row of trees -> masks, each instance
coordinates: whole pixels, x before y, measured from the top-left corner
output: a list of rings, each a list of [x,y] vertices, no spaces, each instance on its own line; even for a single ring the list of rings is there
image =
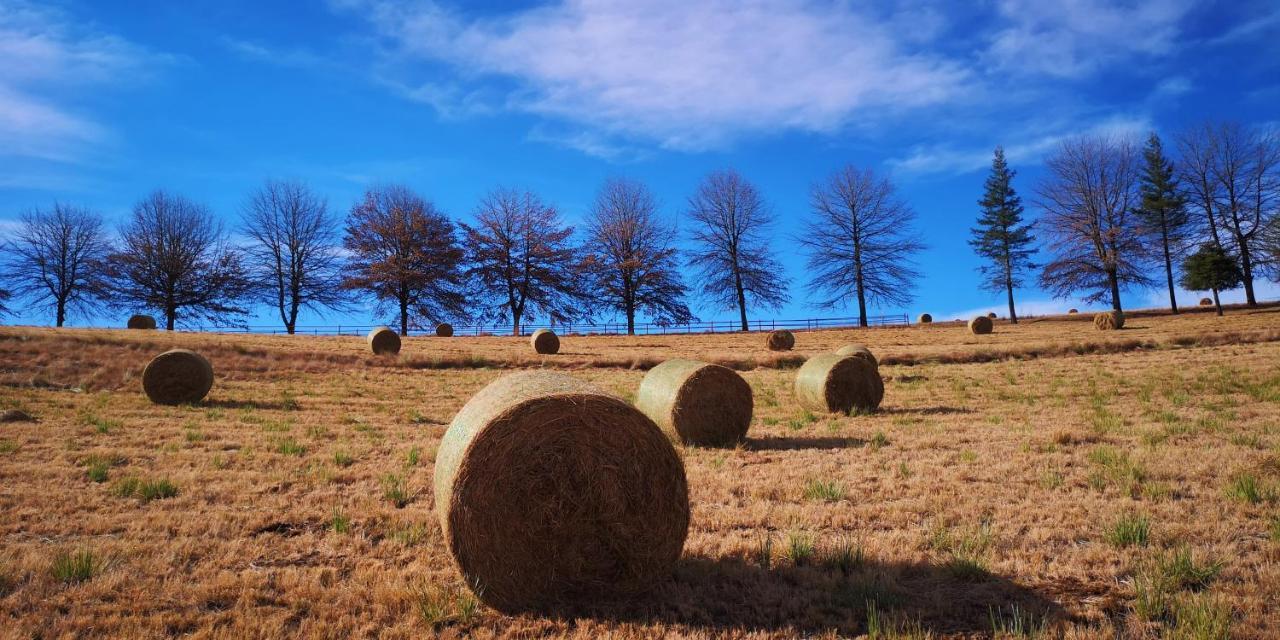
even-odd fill
[[[1021,200],[1011,184],[1015,174],[997,147],[970,244],[983,259],[984,286],[1007,294],[1010,321],[1017,322],[1014,294],[1028,272],[1041,267],[1032,260],[1038,249],[1032,229],[1042,230],[1049,259],[1039,273],[1039,286],[1061,298],[1081,293],[1088,302],[1109,302],[1116,311],[1122,310],[1121,290],[1160,285],[1167,287],[1172,311],[1178,313],[1174,280],[1191,290],[1213,291],[1215,301],[1219,291],[1244,286],[1247,305],[1256,306],[1255,279],[1262,272],[1280,280],[1280,137],[1275,131],[1250,129],[1236,123],[1205,123],[1177,136],[1178,158],[1170,158],[1160,138],[1152,133],[1141,151],[1132,141],[1120,138],[1088,136],[1065,140],[1046,162],[1047,176],[1037,187],[1035,204],[1044,214],[1035,222],[1026,221]],[[1179,263],[1183,274],[1175,277]]]

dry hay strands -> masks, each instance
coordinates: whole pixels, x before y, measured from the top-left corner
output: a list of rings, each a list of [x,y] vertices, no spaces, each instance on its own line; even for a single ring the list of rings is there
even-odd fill
[[[544,355],[550,355],[557,354],[560,348],[560,342],[558,336],[552,331],[548,329],[537,329],[531,336],[530,342],[535,352]]]
[[[1213,299],[1206,297],[1199,300],[1199,306],[1213,306],[1214,304]]]
[[[367,341],[372,352],[376,355],[398,355],[401,348],[401,338],[396,332],[385,326],[380,326],[371,330],[367,336]]]
[[[436,337],[452,337],[454,334],[454,329],[452,325],[448,323],[439,323],[436,328]]]
[[[795,393],[801,405],[808,410],[834,413],[871,412],[877,409],[883,399],[884,385],[877,368],[865,359],[853,356],[845,356],[833,353],[818,355],[808,360],[798,371],[795,380]]]
[[[990,316],[977,316],[969,321],[968,326],[971,332],[976,335],[983,335],[993,333],[994,325]]]
[[[923,313],[918,316],[918,324],[931,324],[933,321],[933,317],[928,313]]]
[[[787,330],[773,330],[767,336],[766,341],[766,345],[769,350],[776,351],[789,351],[795,346],[795,338],[793,333]]]
[[[128,320],[126,325],[128,329],[134,329],[153,330],[157,328],[156,320],[152,316],[140,314],[136,314],[131,316]]]
[[[466,581],[483,602],[502,612],[579,610],[612,598],[633,596],[671,574],[685,541],[690,518],[687,481],[682,463],[671,442],[651,420],[630,404],[588,383],[563,374],[548,372],[521,372],[500,377],[478,393],[458,412],[439,445],[434,478],[435,506],[447,545]]]
[[[666,361],[647,372],[638,390],[635,405],[658,425],[678,437],[685,444],[722,447],[735,445],[745,438],[753,414],[753,400],[751,387],[738,373],[724,366],[697,361],[677,359]]]
[[[841,347],[834,352],[838,355],[859,357],[866,360],[874,366],[878,366],[878,361],[876,357],[870,349],[864,345],[855,343],[846,345]]]
[[[156,356],[146,366],[142,375],[142,384],[145,393],[153,403],[165,405],[193,404],[201,401],[208,393],[213,385],[214,377],[213,369],[209,361],[198,353],[184,349],[174,349]]]
[[[1093,319],[1093,323],[1096,329],[1101,330],[1118,330],[1123,328],[1125,320],[1123,312],[1118,311],[1110,311],[1096,314]]]

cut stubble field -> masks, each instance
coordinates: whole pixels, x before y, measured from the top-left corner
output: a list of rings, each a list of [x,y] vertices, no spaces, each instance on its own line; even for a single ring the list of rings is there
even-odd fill
[[[1087,318],[1044,318],[975,337],[961,324],[798,333],[795,352],[770,353],[761,333],[688,336],[564,336],[559,356],[536,356],[525,339],[497,337],[407,338],[399,358],[373,357],[360,337],[271,336],[0,328],[0,411],[17,408],[36,419],[0,423],[0,634],[21,637],[570,637],[574,638],[872,636],[1213,637],[1228,624],[1232,637],[1275,637],[1280,628],[1280,363],[1280,308],[1227,314],[1135,315],[1121,332],[1098,332]],[[755,415],[746,443],[731,449],[679,447],[689,480],[692,522],[676,573],[646,596],[560,616],[506,616],[477,603],[452,563],[435,517],[431,483],[436,446],[456,411],[480,388],[512,369],[555,367],[632,400],[646,369],[672,357],[705,359],[739,369],[754,391]],[[790,385],[801,361],[851,342],[867,344],[879,358],[887,391],[879,413],[853,416],[816,414],[798,408]],[[196,406],[165,407],[149,404],[138,381],[147,359],[173,346],[194,349],[211,359],[217,379],[208,399]]]

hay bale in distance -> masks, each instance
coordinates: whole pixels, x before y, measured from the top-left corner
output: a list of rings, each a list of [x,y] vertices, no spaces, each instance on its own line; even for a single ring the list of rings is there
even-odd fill
[[[1068,315],[1071,315],[1078,314],[1078,310],[1074,308],[1068,310]]]
[[[439,323],[436,328],[436,337],[452,337],[454,334],[454,329],[452,325],[448,323]]]
[[[207,359],[195,352],[184,349],[174,349],[156,356],[146,366],[142,375],[142,384],[144,392],[153,403],[165,405],[174,405],[200,402],[207,394],[213,385],[214,377],[213,368]]]
[[[776,351],[787,351],[792,349],[795,344],[795,338],[793,333],[787,330],[775,330],[768,333],[766,340],[766,345],[769,350]]]
[[[690,518],[686,475],[680,458],[663,432],[638,409],[586,382],[556,372],[534,371],[504,375],[480,391],[458,412],[439,445],[434,476],[435,505],[446,543],[468,585],[478,586],[477,597],[502,612],[571,610],[611,596],[635,594],[670,574],[682,551]]]
[[[918,316],[918,324],[929,324],[933,322],[931,314],[927,313],[923,313]]]
[[[140,314],[135,314],[130,317],[127,322],[127,328],[132,329],[153,330],[157,328],[156,320],[152,316]]]
[[[978,316],[969,321],[968,326],[971,332],[976,335],[983,335],[992,333],[994,328],[994,324],[989,316]]]
[[[884,385],[876,367],[863,358],[830,353],[812,357],[798,370],[795,381],[795,393],[802,407],[813,411],[837,413],[848,413],[852,411],[869,412],[878,409],[884,394]]]
[[[1099,330],[1118,330],[1123,328],[1124,324],[1124,316],[1122,312],[1114,311],[1109,311],[1096,314],[1093,319],[1094,326]]]
[[[372,351],[376,355],[397,355],[401,348],[401,338],[396,332],[385,326],[380,326],[371,330],[367,336],[367,341]]]
[[[560,342],[558,336],[552,331],[548,329],[537,329],[531,336],[530,342],[536,353],[546,355],[552,355],[558,353],[560,346]]]
[[[878,360],[867,346],[860,344],[848,344],[837,349],[834,353],[844,356],[852,356],[865,359],[873,365],[878,367]]]
[[[993,319],[997,319],[998,315],[994,312],[989,312],[987,315],[988,318]]]
[[[752,418],[753,400],[751,387],[738,373],[724,366],[689,360],[676,359],[664,362],[650,370],[645,376],[637,392],[635,406],[662,428],[676,435],[683,443],[704,446],[733,446],[744,439]]]
[[[1213,299],[1206,297],[1199,300],[1199,306],[1213,306],[1214,304]]]

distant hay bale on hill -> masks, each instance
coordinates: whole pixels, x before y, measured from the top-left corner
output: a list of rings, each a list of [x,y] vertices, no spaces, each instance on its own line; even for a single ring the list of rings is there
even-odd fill
[[[831,353],[812,357],[798,370],[795,381],[795,393],[801,406],[812,411],[842,413],[875,411],[879,406],[884,396],[884,385],[876,366],[862,358]]]
[[[775,330],[768,333],[766,339],[766,345],[769,350],[776,351],[787,351],[793,349],[795,342],[795,338],[793,333],[787,330]]]
[[[385,326],[379,326],[370,331],[367,337],[367,341],[372,351],[376,355],[397,355],[401,348],[401,338],[396,332]]]
[[[662,428],[676,435],[683,443],[705,446],[733,446],[744,439],[752,418],[753,400],[751,387],[738,373],[724,366],[689,360],[668,360],[651,369],[645,376],[637,392],[635,406]]]
[[[1199,306],[1213,306],[1214,304],[1213,299],[1206,297],[1199,300]]]
[[[1094,326],[1099,330],[1118,330],[1123,328],[1124,324],[1124,316],[1122,312],[1116,311],[1109,311],[1096,314],[1093,319]]]
[[[127,329],[136,329],[153,330],[157,328],[156,320],[152,316],[140,314],[137,314],[130,317],[127,322]]]
[[[608,597],[635,595],[671,573],[681,553],[690,520],[687,483],[682,461],[664,433],[638,409],[584,381],[552,372],[521,372],[500,377],[472,397],[453,419],[438,448],[434,480],[435,506],[446,544],[467,583],[487,605],[506,613],[573,609]]]
[[[1078,309],[1072,308],[1073,309],[1069,309],[1067,313],[1070,315],[1078,314]]]
[[[991,334],[994,328],[994,324],[989,316],[978,316],[969,321],[968,326],[972,333],[978,335]]]
[[[213,385],[214,375],[210,362],[202,356],[192,351],[184,349],[174,349],[156,356],[146,366],[142,375],[142,384],[144,392],[153,403],[167,405],[197,403],[205,397]]]
[[[997,319],[998,315],[994,312],[989,312],[987,315],[988,318],[993,319]]]
[[[878,367],[878,360],[870,349],[864,345],[860,344],[848,344],[837,349],[834,353],[844,356],[852,356],[862,358],[874,365]]]
[[[918,316],[918,324],[929,324],[933,322],[931,314],[927,313],[923,313]]]
[[[448,323],[439,323],[436,328],[436,337],[452,337],[454,334],[454,329],[452,325]]]
[[[560,342],[558,336],[552,331],[548,329],[537,329],[531,336],[530,342],[536,353],[546,355],[550,355],[558,353],[560,346]]]

